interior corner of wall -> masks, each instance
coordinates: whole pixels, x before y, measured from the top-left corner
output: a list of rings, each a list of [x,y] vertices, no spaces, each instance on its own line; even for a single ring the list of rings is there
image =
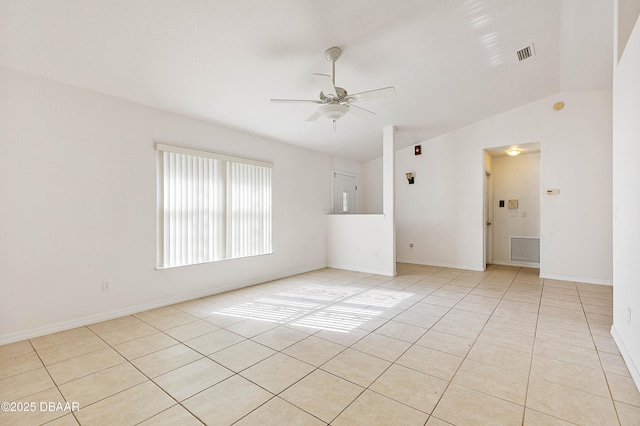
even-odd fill
[[[628,369],[637,388],[640,389],[640,371],[636,365],[625,345],[623,340],[615,327],[615,323],[611,328],[611,335],[622,356],[623,359]]]

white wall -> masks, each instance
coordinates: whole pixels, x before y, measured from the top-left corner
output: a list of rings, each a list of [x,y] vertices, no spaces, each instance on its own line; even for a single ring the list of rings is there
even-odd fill
[[[509,236],[522,236],[539,237],[540,233],[540,153],[531,154],[523,154],[513,157],[505,156],[492,158],[493,200],[493,215],[491,229],[493,233],[493,262],[500,264],[510,264],[509,247]],[[518,209],[511,210],[507,207],[510,199],[518,199]],[[499,200],[505,200],[503,209],[499,207]]]
[[[383,202],[383,214],[329,215],[327,218],[328,264],[331,267],[392,276],[396,276],[396,263],[395,204],[394,200],[395,184],[394,174],[395,160],[395,129],[392,125],[383,130],[382,184]]]
[[[541,275],[545,277],[596,283],[610,284],[612,279],[611,212],[612,101],[610,91],[587,91],[583,92],[562,92],[421,143],[423,155],[414,157],[413,146],[397,152],[396,196],[397,206],[397,260],[478,270],[484,269],[483,246],[483,192],[484,170],[483,149],[498,146],[541,141],[541,191],[551,188],[560,188],[560,196],[541,198]],[[409,186],[403,176],[406,171],[416,171],[416,183]],[[551,106],[558,101],[565,101],[566,107],[556,112]],[[412,251],[409,247],[410,242],[415,243]]]
[[[389,243],[386,230],[393,225],[390,220],[382,214],[350,214],[346,215],[327,215],[328,265],[329,267],[390,276],[394,276],[395,268],[390,269],[388,264],[393,255],[392,247]]]
[[[363,195],[364,200],[362,213],[369,214],[381,214],[383,210],[383,193],[382,188],[383,184],[382,163],[382,157],[378,157],[363,164],[363,177],[362,181]]]
[[[4,69],[0,69],[0,261],[0,344],[201,295],[214,293],[277,277],[327,266],[326,215],[330,207],[330,182],[331,160],[329,156],[223,127]],[[153,147],[154,140],[162,141],[274,162],[273,177],[273,242],[274,254],[159,271],[155,270],[156,254],[156,152]],[[101,291],[101,280],[111,280],[113,291],[106,293]]]
[[[640,24],[636,23],[623,54],[614,72],[613,94],[613,197],[614,219],[613,223],[614,285],[613,327],[612,332],[636,384],[640,389],[640,270],[637,263],[640,257],[640,177],[640,85]],[[631,322],[627,321],[627,309],[631,309]]]

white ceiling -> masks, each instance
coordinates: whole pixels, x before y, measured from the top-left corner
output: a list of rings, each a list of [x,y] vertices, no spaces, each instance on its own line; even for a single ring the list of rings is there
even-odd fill
[[[405,147],[563,90],[610,89],[612,84],[613,1],[597,0],[147,0],[0,0],[0,66],[9,68],[240,129],[339,156],[364,161],[381,155],[381,129],[388,125],[397,125],[397,147]],[[330,121],[305,122],[317,105],[271,104],[270,98],[316,99],[319,92],[312,81],[312,73],[332,73],[323,53],[330,46],[340,46],[344,53],[337,63],[336,84],[353,93],[393,85],[398,97],[359,104],[378,113],[368,121],[348,114],[338,121],[335,133]],[[537,55],[519,64],[514,52],[533,42]]]

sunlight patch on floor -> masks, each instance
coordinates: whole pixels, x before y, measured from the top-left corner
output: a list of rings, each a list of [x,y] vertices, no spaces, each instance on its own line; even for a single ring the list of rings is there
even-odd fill
[[[214,314],[285,324],[289,324],[301,327],[341,332],[345,333],[357,328],[383,313],[383,310],[369,309],[365,307],[392,308],[415,295],[414,293],[392,290],[380,289],[369,289],[365,287],[340,287],[312,284],[295,288],[278,294],[274,297],[265,297],[226,308],[216,312]],[[355,307],[349,305],[360,305]]]

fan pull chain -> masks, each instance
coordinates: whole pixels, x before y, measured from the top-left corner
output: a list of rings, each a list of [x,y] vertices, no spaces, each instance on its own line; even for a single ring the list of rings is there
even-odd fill
[[[333,120],[333,129],[335,133],[336,131],[336,120]]]

